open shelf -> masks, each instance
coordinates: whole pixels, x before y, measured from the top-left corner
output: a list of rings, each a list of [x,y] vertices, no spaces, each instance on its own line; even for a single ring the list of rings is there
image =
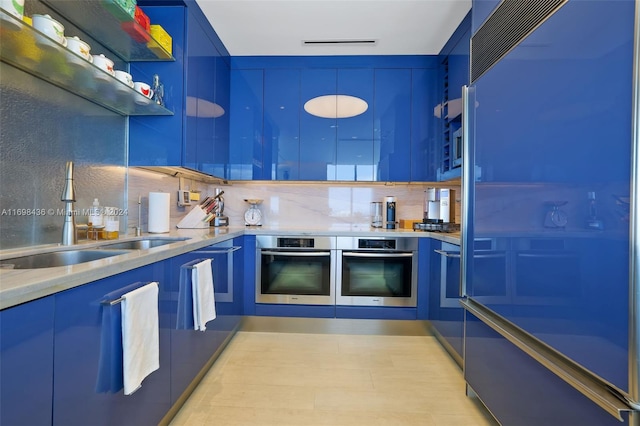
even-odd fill
[[[173,115],[173,113],[140,94],[114,77],[35,29],[26,23],[0,9],[0,28],[2,35],[0,46],[0,60],[75,94],[124,116],[133,115]]]
[[[49,6],[90,36],[98,40],[107,48],[126,62],[145,61],[170,61],[174,60],[171,54],[164,49],[145,29],[136,22],[117,4],[112,0],[42,0]]]

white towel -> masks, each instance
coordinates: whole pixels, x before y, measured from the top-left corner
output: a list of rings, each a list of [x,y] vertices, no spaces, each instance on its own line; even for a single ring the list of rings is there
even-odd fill
[[[159,368],[159,327],[158,304],[158,282],[153,282],[124,294],[121,305],[122,321],[123,367],[124,394],[129,395],[136,391],[141,385],[144,378]]]
[[[213,284],[213,279],[211,265],[211,259],[207,259],[195,265],[192,269],[192,294],[193,302],[194,330],[206,331],[206,323],[216,318],[215,303]]]

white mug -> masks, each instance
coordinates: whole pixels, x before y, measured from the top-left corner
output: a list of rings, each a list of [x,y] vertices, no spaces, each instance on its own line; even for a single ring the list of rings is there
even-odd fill
[[[117,70],[116,69],[115,74],[116,78],[123,83],[128,86],[134,89],[134,85],[131,74],[125,71]]]
[[[73,52],[77,54],[89,62],[93,62],[93,58],[90,52],[90,46],[85,42],[81,40],[76,36],[72,37],[66,37],[67,43],[67,48]]]
[[[59,22],[55,20],[48,14],[44,15],[34,14],[32,18],[33,27],[44,34],[48,37],[65,46],[67,45],[67,40],[64,36],[64,26]]]
[[[24,0],[0,0],[0,8],[1,8],[18,19],[22,20],[24,12]]]
[[[135,82],[134,85],[134,89],[146,97],[150,99],[153,97],[153,91],[150,86],[146,83],[142,82]]]
[[[113,61],[106,57],[102,54],[98,55],[93,55],[93,63],[99,68],[107,72],[113,76],[115,77],[114,65]]]

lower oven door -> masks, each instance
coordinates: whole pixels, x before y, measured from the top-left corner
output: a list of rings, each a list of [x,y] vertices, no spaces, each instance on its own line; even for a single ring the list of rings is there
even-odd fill
[[[417,275],[417,252],[376,252],[354,251],[343,251],[338,256],[338,271],[340,278],[336,295],[336,304],[341,305],[416,307]]]
[[[335,301],[335,250],[315,250],[311,251],[301,250],[271,249],[261,249],[257,275],[259,279],[259,284],[256,288],[256,303],[287,304],[333,305]]]

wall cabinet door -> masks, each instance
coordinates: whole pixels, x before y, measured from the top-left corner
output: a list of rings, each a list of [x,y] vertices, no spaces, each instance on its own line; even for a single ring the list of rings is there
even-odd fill
[[[164,261],[153,264],[59,293],[55,295],[55,335],[53,409],[53,425],[156,425],[170,408],[170,371],[169,320],[168,301],[170,297],[164,278]],[[159,281],[160,368],[145,378],[140,389],[131,395],[125,397],[122,388],[116,389],[109,386],[108,380],[117,368],[110,363],[112,354],[109,343],[119,330],[118,325],[110,322],[108,309],[120,309],[120,305],[108,306],[101,303],[113,293],[135,282]]]
[[[234,180],[258,180],[263,179],[263,154],[262,150],[263,130],[263,91],[264,87],[263,70],[233,70],[231,74],[230,125],[229,163],[226,178]]]
[[[165,6],[161,7],[145,7],[144,10],[152,22],[160,24],[172,37],[174,62],[139,62],[131,64],[130,69],[134,81],[143,81],[151,84],[153,75],[158,74],[164,86],[166,107],[173,112],[174,116],[148,117],[142,117],[136,116],[130,117],[129,136],[129,166],[182,166],[184,153],[183,146],[185,140],[183,119],[185,115],[186,104],[186,95],[184,90],[185,72],[185,55],[184,47],[186,39],[186,8],[181,6]]]
[[[410,159],[411,181],[436,181],[438,161],[440,150],[440,128],[433,111],[439,100],[438,90],[439,82],[437,69],[413,69],[411,75],[411,144]]]
[[[325,118],[314,116],[303,110],[300,119],[300,180],[332,181],[337,179],[336,167],[337,163],[337,118]],[[301,74],[301,106],[311,99],[328,94],[336,94],[337,86],[337,69],[302,69]]]
[[[213,164],[205,167],[202,171],[218,177],[225,177],[229,166],[230,134],[229,135],[230,123],[230,102],[231,90],[229,58],[219,54],[214,58],[215,66],[215,83],[214,104],[211,108],[211,114],[214,118],[213,157]]]
[[[349,95],[364,100],[367,104],[367,110],[356,116],[337,119],[336,168],[336,180],[343,181],[372,181],[376,180],[374,157],[374,134],[373,130],[374,120],[374,69],[338,69],[337,74],[337,94]]]
[[[300,69],[265,69],[264,74],[264,142],[263,155],[265,167],[264,179],[273,180],[299,180],[300,153],[300,116],[301,112],[300,97]]]
[[[0,311],[0,424],[17,426],[46,425],[52,422],[53,379],[54,309],[54,297],[50,296]]]
[[[375,119],[374,131],[375,161],[378,173],[375,180],[384,181],[411,181],[410,171],[411,141],[411,82],[411,69],[375,69],[375,99],[374,103]]]

